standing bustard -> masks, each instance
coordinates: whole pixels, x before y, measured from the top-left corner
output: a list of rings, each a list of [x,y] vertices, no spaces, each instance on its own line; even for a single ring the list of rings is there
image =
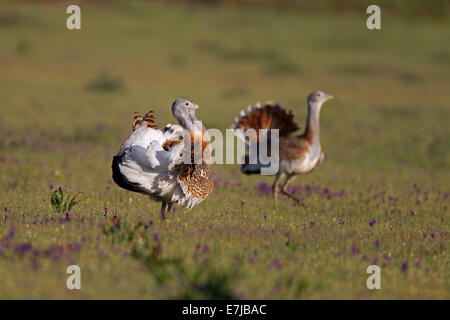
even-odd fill
[[[307,99],[308,113],[305,130],[302,135],[290,135],[299,129],[299,128],[293,120],[294,116],[291,111],[287,112],[278,104],[267,102],[263,105],[257,103],[256,108],[249,106],[248,111],[241,111],[240,117],[237,117],[232,126],[234,130],[261,129],[279,129],[279,169],[272,187],[273,195],[276,200],[280,191],[279,181],[286,175],[286,180],[281,188],[281,192],[298,202],[301,200],[288,192],[288,185],[296,175],[309,173],[315,169],[324,159],[324,154],[321,150],[319,130],[319,118],[320,110],[324,102],[334,97],[321,91],[311,92]],[[259,159],[257,164],[248,164],[248,154],[246,157],[246,163],[242,165],[241,171],[246,174],[257,174],[261,172],[261,165]]]
[[[213,183],[210,179],[209,166],[207,162],[211,155],[210,141],[203,126],[199,130],[195,130],[201,124],[194,115],[198,105],[184,99],[177,99],[172,106],[172,114],[181,125],[168,124],[162,131],[156,128],[153,111],[148,112],[143,118],[137,113],[134,114],[133,125],[133,131],[129,138],[123,143],[118,153],[113,159],[112,165],[113,179],[119,186],[130,191],[146,194],[153,200],[162,202],[161,211],[162,219],[165,219],[165,213],[170,211],[173,203],[185,204],[187,208],[191,208],[206,198],[213,191]],[[193,159],[194,151],[201,145],[202,156],[201,163],[196,164],[192,161],[186,161],[187,157]],[[185,147],[185,142],[192,144]]]

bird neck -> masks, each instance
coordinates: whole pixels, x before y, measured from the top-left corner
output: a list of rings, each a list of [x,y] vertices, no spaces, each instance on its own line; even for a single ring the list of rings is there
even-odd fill
[[[305,132],[304,136],[311,144],[315,143],[319,143],[320,139],[320,131],[319,120],[321,104],[320,102],[308,102],[308,113]]]
[[[199,120],[194,116],[196,115],[188,114],[183,114],[182,116],[176,117],[181,126],[185,129],[189,131],[194,131],[195,125]]]

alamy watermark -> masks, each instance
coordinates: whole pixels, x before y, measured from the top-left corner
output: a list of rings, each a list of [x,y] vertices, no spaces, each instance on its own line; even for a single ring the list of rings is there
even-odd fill
[[[67,17],[66,24],[67,29],[72,30],[77,29],[75,30],[80,30],[81,28],[81,10],[79,6],[77,5],[69,5],[66,10],[66,13],[71,15]]]
[[[77,5],[69,5],[66,10],[66,14],[71,15],[67,17],[66,24],[67,29],[72,30],[81,30],[81,8]],[[366,25],[369,30],[381,30],[381,10],[379,6],[374,4],[367,7],[366,13],[371,15],[366,19]]]
[[[372,274],[367,278],[366,285],[369,290],[377,289],[381,289],[381,270],[379,266],[375,265],[369,265],[366,270],[367,274]]]
[[[381,10],[379,6],[377,5],[370,5],[369,7],[368,5],[366,12],[368,14],[372,14],[367,18],[366,23],[366,25],[369,30],[372,30],[377,29],[377,30],[381,29]]]
[[[80,290],[81,288],[81,270],[79,266],[77,265],[71,265],[67,267],[66,272],[66,273],[71,275],[67,278],[66,285],[69,290],[71,290],[75,289]]]
[[[183,141],[184,145],[183,154],[188,156],[183,157],[182,162],[188,164],[200,164],[204,162],[208,164],[244,164],[257,165],[261,171],[261,175],[273,175],[277,173],[279,168],[279,129],[261,129],[257,130],[250,128],[245,130],[239,129],[225,129],[225,137],[220,129],[211,128],[203,131],[202,121],[195,121],[193,131],[184,130],[183,137]],[[226,153],[224,158],[224,149]]]

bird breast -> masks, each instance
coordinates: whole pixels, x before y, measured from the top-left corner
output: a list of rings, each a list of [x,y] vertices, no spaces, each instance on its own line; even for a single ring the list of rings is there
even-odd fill
[[[311,144],[300,141],[303,143],[289,143],[289,140],[288,143],[281,143],[280,150],[280,172],[291,174],[305,174],[311,172],[318,164],[322,154],[321,147],[319,143],[315,144]]]

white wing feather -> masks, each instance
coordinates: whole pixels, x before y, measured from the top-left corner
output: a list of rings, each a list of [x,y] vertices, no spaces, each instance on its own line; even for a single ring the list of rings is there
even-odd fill
[[[184,129],[177,125],[173,125],[167,130],[162,131],[150,128],[144,123],[134,131],[121,147],[118,155],[123,157],[120,166],[120,171],[126,178],[129,182],[137,184],[153,197],[164,197],[176,202],[181,199],[183,194],[179,192],[179,186],[176,177],[175,165],[179,162],[181,153],[184,146],[182,142],[167,151],[162,148],[162,145],[165,141],[178,138]]]

